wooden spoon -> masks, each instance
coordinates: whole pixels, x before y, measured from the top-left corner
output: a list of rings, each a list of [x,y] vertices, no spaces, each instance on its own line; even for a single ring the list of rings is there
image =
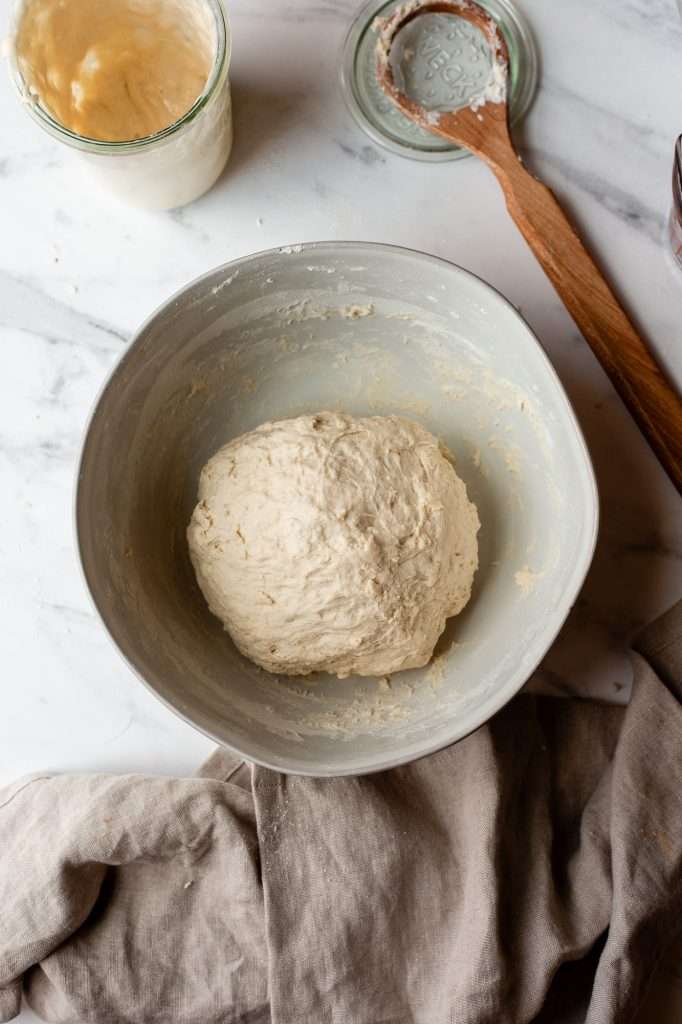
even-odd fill
[[[509,57],[506,42],[493,18],[473,0],[428,2],[403,5],[381,26],[377,52],[377,73],[380,84],[406,116],[421,127],[470,150],[486,162],[502,185],[508,210],[596,356],[680,493],[682,493],[682,401],[646,346],[549,188],[525,169],[515,149],[510,134],[506,96],[509,71]],[[451,14],[467,20],[482,32],[490,46],[495,74],[489,88],[467,105],[452,111],[429,110],[404,93],[396,84],[390,56],[397,33],[413,20],[425,14]],[[441,71],[450,55],[445,51],[434,55],[434,73]]]

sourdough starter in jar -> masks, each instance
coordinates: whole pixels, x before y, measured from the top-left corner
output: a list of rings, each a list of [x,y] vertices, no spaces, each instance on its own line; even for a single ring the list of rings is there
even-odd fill
[[[233,139],[228,71],[230,51],[229,30],[222,0],[26,0],[17,7],[11,54],[15,82],[31,114],[55,137],[80,151],[94,175],[129,203],[156,208],[177,207],[198,197],[214,183],[228,159]]]

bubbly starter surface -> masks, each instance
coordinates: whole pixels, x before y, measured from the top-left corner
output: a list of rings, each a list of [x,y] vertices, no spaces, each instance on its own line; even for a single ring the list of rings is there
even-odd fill
[[[202,0],[27,0],[20,17],[15,44],[18,62],[29,89],[48,112],[63,125],[82,136],[105,141],[127,141],[151,135],[171,125],[190,109],[204,88],[215,59],[215,33],[212,12]]]

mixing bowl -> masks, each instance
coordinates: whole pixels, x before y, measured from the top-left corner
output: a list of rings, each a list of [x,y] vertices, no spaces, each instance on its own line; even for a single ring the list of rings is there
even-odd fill
[[[332,242],[288,247],[250,256],[214,270],[177,293],[143,325],[103,389],[87,431],[80,467],[76,503],[78,546],[87,584],[106,628],[134,672],[167,706],[212,738],[246,758],[286,772],[325,776],[367,773],[404,763],[455,742],[485,722],[521,688],[552,643],[581,587],[594,550],[598,518],[595,482],[586,447],[565,393],[534,335],[516,310],[487,284],[452,264],[427,255],[383,245]],[[398,413],[419,421],[446,442],[481,516],[480,564],[470,605],[446,628],[431,666],[381,680],[273,677],[242,657],[203,601],[188,556],[186,534],[202,465],[223,443],[267,420],[329,409],[364,415]]]

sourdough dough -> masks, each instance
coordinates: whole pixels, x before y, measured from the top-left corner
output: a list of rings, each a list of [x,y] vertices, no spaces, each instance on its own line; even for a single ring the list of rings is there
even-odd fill
[[[457,614],[468,602],[477,565],[478,512],[435,437],[415,422],[393,416],[358,419],[335,413],[327,412],[266,424],[222,447],[201,471],[198,503],[188,529],[189,549],[199,584],[211,610],[220,618],[242,653],[270,672],[301,675],[320,670],[339,675],[379,676],[427,664],[448,617]]]

